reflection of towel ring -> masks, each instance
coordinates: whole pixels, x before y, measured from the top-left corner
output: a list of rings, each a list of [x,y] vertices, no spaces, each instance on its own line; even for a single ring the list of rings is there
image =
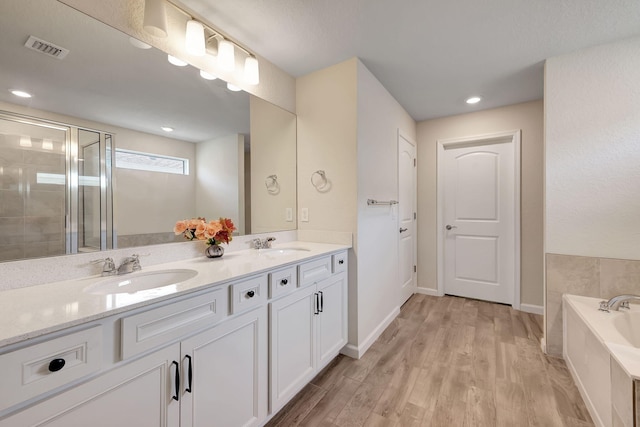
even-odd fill
[[[328,188],[328,181],[324,170],[316,170],[311,176],[311,182],[314,187],[319,191],[327,190]],[[317,179],[316,177],[317,174]]]
[[[280,188],[279,184],[277,180],[277,175],[273,174],[268,176],[265,181],[265,185],[269,194],[276,194],[279,192]]]

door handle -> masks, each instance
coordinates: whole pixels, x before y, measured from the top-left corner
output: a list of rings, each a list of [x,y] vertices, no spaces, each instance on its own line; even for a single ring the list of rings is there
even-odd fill
[[[402,233],[408,230],[408,228],[401,228],[400,227],[399,232]]]
[[[188,385],[185,389],[186,392],[191,393],[192,391],[192,359],[190,355],[185,355],[185,358],[188,358],[188,363],[189,361],[188,368]]]
[[[445,226],[446,230],[451,230],[455,228],[457,228],[457,226],[447,225]]]
[[[180,369],[179,365],[177,361],[173,361],[171,365],[175,365],[175,376],[174,380],[175,384],[175,395],[171,397],[174,400],[179,401],[180,385]]]

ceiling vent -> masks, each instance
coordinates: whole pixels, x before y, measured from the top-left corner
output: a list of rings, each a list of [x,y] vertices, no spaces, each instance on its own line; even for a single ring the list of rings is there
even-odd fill
[[[28,48],[58,59],[63,59],[69,52],[69,50],[33,36],[30,36],[25,45]]]

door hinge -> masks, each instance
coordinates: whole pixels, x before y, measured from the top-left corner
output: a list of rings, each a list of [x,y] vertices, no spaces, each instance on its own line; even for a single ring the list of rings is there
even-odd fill
[[[417,267],[415,264],[414,266],[413,270],[414,268],[414,273],[417,273]]]
[[[414,167],[416,167],[417,163],[417,159],[415,157],[413,160]]]

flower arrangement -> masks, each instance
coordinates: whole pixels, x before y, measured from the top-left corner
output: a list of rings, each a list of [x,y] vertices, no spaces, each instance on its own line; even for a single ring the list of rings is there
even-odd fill
[[[218,245],[222,243],[229,243],[232,239],[232,233],[237,229],[230,218],[221,218],[207,222],[205,218],[197,218],[177,221],[173,230],[176,235],[183,234],[186,239],[191,240],[205,240],[207,245]]]

